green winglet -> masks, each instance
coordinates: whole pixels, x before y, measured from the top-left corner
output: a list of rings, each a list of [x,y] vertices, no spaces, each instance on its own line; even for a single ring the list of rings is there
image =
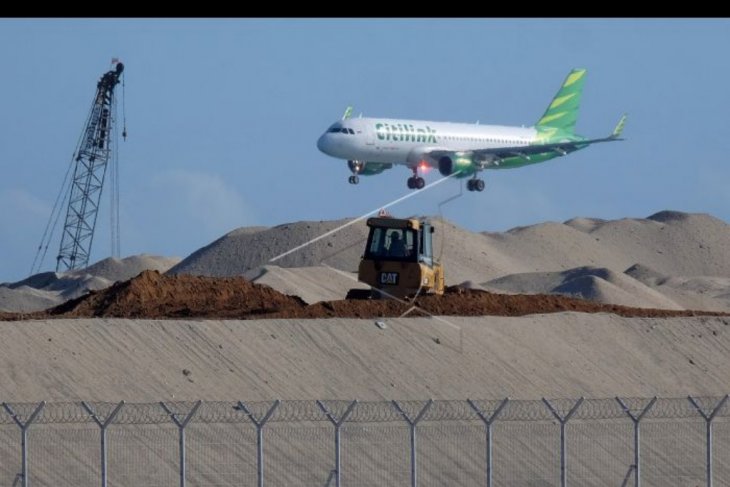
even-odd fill
[[[353,107],[352,106],[348,106],[345,111],[342,117],[343,120],[349,119],[351,116],[353,111]]]
[[[612,133],[611,138],[616,138],[620,137],[621,134],[625,126],[625,125],[627,118],[627,114],[623,114]]]

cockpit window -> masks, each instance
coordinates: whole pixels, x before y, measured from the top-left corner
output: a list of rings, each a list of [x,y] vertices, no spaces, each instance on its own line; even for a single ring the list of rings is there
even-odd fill
[[[330,127],[327,132],[330,133],[336,133],[351,134],[355,134],[354,130],[350,128],[343,128],[343,127],[339,125],[335,125],[331,127]]]

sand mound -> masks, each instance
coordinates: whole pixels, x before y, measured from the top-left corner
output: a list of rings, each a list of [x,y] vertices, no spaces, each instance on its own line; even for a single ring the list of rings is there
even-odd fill
[[[247,272],[265,266],[273,258],[345,224],[351,220],[334,220],[336,221],[299,222],[263,229],[240,228],[230,232],[207,246],[196,251],[169,270],[169,274],[182,274],[216,276],[220,277],[242,275]],[[271,263],[281,267],[305,267],[319,265],[323,262],[333,267],[350,272],[357,271],[357,267],[367,234],[367,230],[363,221],[345,228],[302,249]]]
[[[82,296],[91,291],[107,288],[115,282],[128,280],[145,270],[155,270],[164,272],[181,259],[142,254],[121,259],[111,258],[104,259],[86,268],[62,273],[50,272],[39,273],[17,282],[0,285],[0,310],[8,312],[25,312],[42,310]]]
[[[380,300],[343,300],[320,302],[308,306],[300,298],[282,294],[267,286],[252,283],[242,277],[223,278],[183,275],[161,275],[156,271],[145,271],[135,278],[99,291],[93,291],[82,297],[45,311],[21,316],[26,319],[89,317],[158,318],[176,318],[181,317],[250,319],[263,317],[272,318],[310,318],[349,317],[364,318],[431,315],[474,316],[488,315],[517,316],[567,311],[594,313],[601,312],[644,317],[691,316],[697,312],[634,308],[605,304],[553,295],[502,295],[479,290],[450,287],[443,296],[429,295],[418,297],[413,303],[386,299]],[[19,315],[0,315],[0,320],[20,319]]]
[[[110,257],[99,261],[86,268],[82,269],[58,273],[54,272],[44,272],[36,274],[15,283],[6,283],[2,285],[13,289],[26,286],[38,289],[62,291],[67,287],[74,287],[80,282],[94,278],[104,279],[104,281],[96,280],[96,285],[110,284],[116,281],[122,281],[130,279],[145,270],[156,270],[163,273],[181,260],[176,257],[171,258],[146,254],[141,254],[119,259]]]
[[[434,239],[435,254],[443,259],[447,284],[453,285],[467,280],[482,282],[517,273],[561,271],[585,266],[604,267],[619,273],[638,262],[664,275],[711,276],[730,277],[730,225],[708,215],[663,211],[644,219],[609,220],[577,218],[562,223],[550,222],[499,232],[476,234],[447,221],[432,218],[436,228]],[[365,221],[345,220],[291,223],[270,228],[257,227],[237,229],[195,252],[171,269],[169,273],[217,276],[242,275],[270,264],[288,268],[326,265],[349,272],[356,272],[367,234]],[[339,227],[344,227],[340,230],[298,250],[292,250]],[[293,252],[273,262],[272,258],[289,251]]]
[[[344,299],[348,289],[354,288],[361,289],[369,289],[369,286],[357,281],[357,275],[348,273],[343,276],[344,272],[321,266],[317,267],[285,268],[277,266],[267,266],[244,276],[256,283],[266,285],[284,294],[297,295],[305,302],[310,304],[322,301],[328,301]]]
[[[627,306],[645,308],[680,309],[684,308],[649,288],[640,294],[633,294],[610,282],[594,275],[586,275],[568,281],[552,290],[553,293],[577,297],[603,303],[609,303]]]
[[[487,290],[482,286],[470,280],[466,280],[454,286],[454,288],[460,289],[473,290]]]
[[[564,224],[571,227],[584,232],[588,233],[594,230],[599,226],[607,221],[603,219],[593,218],[577,217],[566,221],[565,220]]]
[[[271,227],[261,226],[253,226],[249,227],[240,227],[232,231],[227,234],[229,236],[235,236],[247,234],[252,234],[260,232],[268,229]]]
[[[12,288],[0,286],[0,312],[19,312],[24,313],[42,310],[55,306],[61,303],[64,300],[56,293],[41,291],[28,286],[23,286]]]
[[[54,272],[43,272],[31,276],[15,283],[3,283],[0,287],[5,287],[15,289],[25,286],[37,289],[45,289],[58,281],[62,276],[62,274]]]
[[[667,275],[658,272],[650,267],[638,263],[633,265],[624,271],[625,274],[649,286],[654,286],[662,283],[669,279]]]
[[[514,272],[513,269],[523,269],[523,265],[518,257],[493,244],[481,234],[468,231],[448,221],[434,220],[434,224],[437,228],[434,234],[434,255],[441,258],[445,271],[446,285],[455,285],[466,281],[481,282],[485,280],[485,276],[497,277]]]
[[[730,309],[730,304],[715,287],[725,285],[716,279],[730,279],[730,225],[708,215],[663,211],[644,219],[610,220],[575,218],[562,223],[551,222],[513,229],[502,233],[474,233],[435,218],[434,253],[444,263],[447,286],[469,281],[480,283],[487,289],[501,289],[505,292],[547,293],[566,283],[569,276],[533,274],[569,271],[589,266],[613,272],[609,278],[593,273],[613,287],[591,278],[580,281],[587,286],[580,295],[590,295],[616,303],[667,308],[704,308],[716,310]],[[328,266],[350,273],[355,273],[368,235],[365,221],[344,220],[299,222],[271,227],[252,227],[236,229],[190,255],[167,272],[174,275],[185,274],[223,277],[244,276],[269,284],[283,293],[300,295],[307,303],[343,297],[352,285],[324,268]],[[60,292],[63,299],[79,297],[88,290],[101,289],[113,281],[127,279],[146,269],[164,270],[175,260],[142,255],[121,260],[107,259],[74,274],[43,273],[10,286],[28,285],[37,289]],[[320,270],[309,269],[284,276],[284,269],[315,267]],[[340,227],[342,229],[298,250],[293,250]],[[510,278],[493,286],[489,282],[505,277]],[[636,297],[630,302],[621,290]],[[274,262],[271,258],[293,251]],[[665,286],[670,278],[681,278]]]
[[[272,262],[270,260],[333,230],[348,224],[352,219],[334,221],[300,222],[263,229],[240,228],[229,233],[205,247],[199,249],[170,270],[170,274],[185,274],[215,276],[249,275],[252,270],[257,276],[263,266],[270,264],[285,268],[298,267],[313,267],[325,265],[349,272],[356,272],[366,241],[368,230],[364,220],[350,225],[301,249]],[[494,247],[479,234],[468,231],[449,222],[432,219],[436,227],[434,235],[434,255],[441,256],[446,268],[445,277],[448,284],[455,284],[466,280],[483,281],[485,275],[492,276],[504,275],[520,263]]]
[[[509,273],[535,271],[548,272],[589,265],[621,271],[638,262],[661,274],[673,276],[711,276],[730,277],[730,225],[709,215],[684,213],[673,211],[662,211],[644,219],[605,220],[582,218],[575,218],[562,223],[549,222],[531,226],[515,228],[503,233],[484,233],[495,247],[514,260],[520,260],[525,270],[517,269]]]
[[[69,301],[48,311],[48,315],[61,315],[65,317],[82,317],[87,316],[136,318],[141,317],[153,318],[199,316],[214,312],[219,317],[244,315],[249,316],[258,316],[290,308],[300,308],[304,305],[301,300],[281,294],[266,286],[254,284],[240,277],[215,279],[196,276],[163,276],[157,271],[144,271],[138,276],[130,280],[116,284],[102,291],[93,291],[81,298]]]
[[[666,276],[640,264],[636,264],[625,271],[626,274],[631,276],[671,299],[685,308],[692,309],[703,309],[719,311],[730,311],[730,296],[727,292],[730,288],[730,278],[724,277],[712,277],[698,276],[694,277],[672,276]]]
[[[111,282],[128,280],[146,270],[153,270],[161,272],[165,272],[173,266],[180,262],[180,258],[174,257],[170,258],[161,256],[155,256],[147,254],[141,254],[127,257],[123,259],[111,258],[104,259],[88,267],[82,271],[77,271],[97,277],[106,279]]]
[[[532,273],[515,274],[490,281],[484,285],[490,289],[500,289],[512,292],[533,294],[542,293],[567,295],[606,304],[615,304],[634,307],[669,309],[684,309],[680,305],[648,286],[626,275],[618,273],[606,268],[586,267],[581,267],[560,272]]]
[[[568,225],[554,222],[548,222],[537,225],[515,228],[503,233],[487,233],[483,234],[493,247],[510,256],[519,263],[507,272],[500,275],[487,276],[482,281],[494,279],[505,275],[528,272],[550,272],[566,270],[583,266],[605,267],[612,269],[625,269],[630,263],[625,264],[625,256],[604,247],[602,243],[590,234],[576,229]]]
[[[687,213],[676,211],[667,210],[663,210],[652,215],[646,219],[664,223],[689,221],[692,217],[692,215]]]
[[[730,277],[730,226],[724,222],[709,215],[662,211],[644,220],[627,219],[607,222],[589,234],[600,239],[603,245],[631,260],[623,269],[637,262],[649,267],[660,273],[672,276],[709,276]]]

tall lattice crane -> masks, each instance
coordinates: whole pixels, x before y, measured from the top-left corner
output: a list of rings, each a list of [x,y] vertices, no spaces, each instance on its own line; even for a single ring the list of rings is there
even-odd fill
[[[30,272],[39,270],[64,203],[68,199],[66,214],[56,266],[56,272],[83,268],[88,264],[107,167],[111,166],[110,177],[112,181],[111,204],[112,255],[119,255],[118,183],[118,166],[116,162],[115,139],[114,134],[116,109],[114,89],[120,83],[124,65],[115,59],[113,63],[114,67],[100,78],[90,111],[61,190],[58,196]],[[73,170],[69,186],[67,186],[68,174]],[[122,135],[126,140],[126,127]],[[63,200],[59,198],[65,193]],[[39,258],[42,250],[44,255]]]

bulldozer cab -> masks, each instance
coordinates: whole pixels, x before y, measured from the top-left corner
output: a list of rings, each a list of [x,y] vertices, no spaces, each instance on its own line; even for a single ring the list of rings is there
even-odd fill
[[[369,233],[364,254],[359,266],[358,280],[369,285],[374,292],[366,297],[403,297],[417,292],[443,294],[444,282],[442,265],[434,261],[432,239],[434,228],[426,219],[400,219],[384,216],[367,219]],[[348,294],[348,298],[362,298],[367,293],[352,291]]]
[[[370,228],[364,259],[372,260],[402,262],[420,262],[430,267],[433,265],[432,237],[433,228],[429,223],[416,220],[403,220],[380,218],[370,218],[367,223]]]

